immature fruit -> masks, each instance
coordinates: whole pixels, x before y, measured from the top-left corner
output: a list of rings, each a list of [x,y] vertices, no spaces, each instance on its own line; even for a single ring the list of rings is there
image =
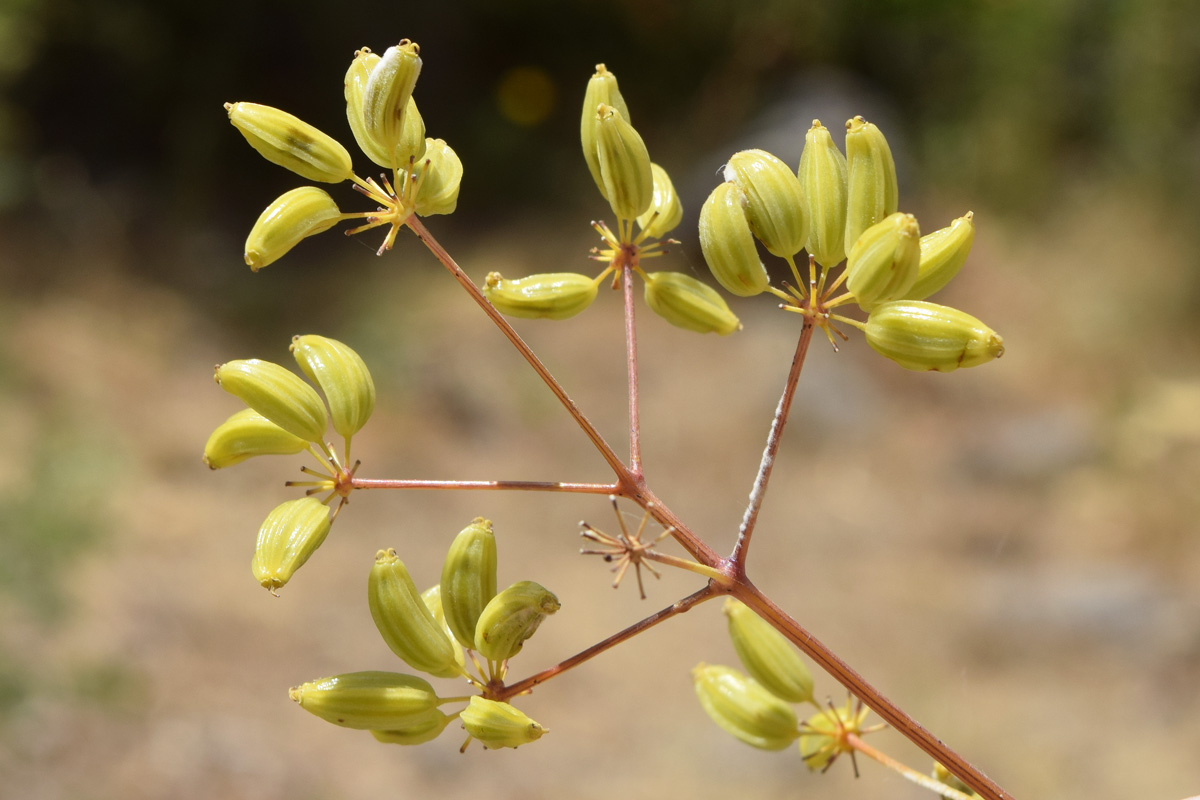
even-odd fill
[[[426,141],[423,120],[411,95],[403,115],[403,130],[394,155],[375,142],[366,132],[363,110],[365,89],[371,72],[382,58],[365,47],[355,53],[355,58],[345,76],[345,97],[347,104],[347,118],[356,141],[363,152],[377,165],[389,169],[406,167],[410,159],[419,160],[424,154]]]
[[[603,192],[618,219],[633,220],[642,215],[650,206],[654,188],[650,159],[644,142],[637,132],[614,106],[602,104],[597,109],[595,121],[595,138]]]
[[[882,304],[871,312],[865,327],[866,339],[873,349],[909,370],[949,372],[961,367],[975,366],[1003,356],[1003,338],[976,318],[957,309],[924,301],[901,300]]]
[[[864,231],[850,250],[846,265],[847,287],[863,310],[869,312],[881,303],[904,297],[917,280],[920,257],[920,230],[916,218],[909,214],[895,213]]]
[[[474,634],[474,649],[490,660],[501,661],[511,658],[520,651],[524,642],[532,636],[545,618],[559,610],[560,605],[555,595],[537,583],[530,581],[520,581],[494,596],[486,605],[479,617]]]
[[[389,730],[372,730],[371,733],[376,740],[381,742],[402,745],[416,745],[425,743],[438,737],[447,726],[452,718],[439,710],[435,709],[428,718],[407,725],[401,728]]]
[[[715,188],[702,206],[699,222],[699,234],[703,255],[714,276],[727,291],[739,296],[752,296],[763,292],[769,284],[768,274],[758,255],[746,213],[747,196],[735,183],[725,182]]]
[[[737,655],[749,674],[775,696],[792,703],[812,702],[813,679],[811,673],[787,639],[746,605],[731,598],[726,600],[723,609],[728,619],[729,634]]]
[[[903,299],[923,300],[940,290],[956,275],[965,263],[973,243],[974,235],[973,213],[969,212],[964,216],[956,219],[947,227],[921,237],[920,242],[920,260],[917,280]]]
[[[415,173],[419,186],[415,201],[415,210],[418,215],[423,216],[453,213],[456,208],[463,172],[462,162],[454,151],[441,139],[427,139],[424,151],[424,160],[420,161]]]
[[[225,390],[241,399],[248,406],[293,435],[310,442],[322,442],[328,423],[325,405],[314,389],[290,371],[276,364],[256,359],[230,361],[215,368],[215,381]]]
[[[725,181],[737,184],[744,192],[746,199],[746,217],[754,234],[772,254],[781,257],[791,257],[804,248],[807,236],[807,228],[802,187],[797,177],[786,164],[772,154],[762,150],[749,150],[736,153],[729,160],[724,170]]]
[[[368,599],[372,617],[384,640],[395,654],[416,670],[440,677],[456,677],[462,674],[455,657],[454,646],[443,625],[435,619],[416,588],[404,564],[397,556],[394,549],[378,551],[368,582]],[[374,729],[383,729],[388,726],[374,725]]]
[[[366,671],[344,674],[316,680],[289,689],[289,697],[307,711],[331,723],[349,728],[371,730],[401,730],[423,725],[437,718],[439,699],[429,683],[418,676],[378,671]]]
[[[798,722],[795,712],[785,701],[774,695],[757,682],[734,669],[717,665],[700,664],[692,670],[695,691],[703,708],[719,727],[747,744],[764,750],[779,750],[788,747],[799,735]]]
[[[206,444],[203,457],[204,463],[213,470],[234,465],[254,456],[265,455],[285,455],[299,453],[307,447],[307,443],[302,439],[284,430],[252,409],[247,408],[234,414],[214,430]]]
[[[462,648],[447,625],[441,599],[441,589],[440,584],[436,584],[421,594],[422,599],[437,622],[442,625],[447,637],[451,642],[455,660],[459,667],[465,669],[465,656]]]
[[[622,117],[631,124],[628,108],[619,90],[615,75],[607,70],[604,64],[597,64],[595,74],[590,78],[586,89],[581,118],[581,140],[584,156],[590,172],[602,195],[608,199],[599,163],[595,122],[598,108],[603,104],[616,108]]]
[[[850,250],[863,232],[898,210],[898,187],[894,162],[889,146],[881,131],[859,115],[846,122],[846,150],[848,182],[845,247]]]
[[[527,318],[566,319],[579,313],[588,307],[596,298],[599,284],[595,278],[575,273],[555,273],[537,274],[517,279],[505,279],[497,272],[491,272],[487,276],[483,294],[497,309],[506,315]]]
[[[406,39],[395,46],[388,48],[379,61],[372,69],[363,90],[363,124],[365,133],[382,153],[394,153],[404,137],[404,116],[422,65],[417,44]]]
[[[252,563],[252,573],[260,585],[272,592],[284,586],[324,541],[331,527],[329,508],[315,498],[306,497],[297,500],[287,501],[273,509],[260,528]]]
[[[823,266],[832,268],[845,259],[847,206],[847,160],[834,142],[829,132],[817,119],[806,135],[797,177],[801,183],[808,223],[807,251]]]
[[[441,577],[441,604],[447,626],[462,646],[474,649],[476,626],[483,610],[496,594],[497,548],[491,521],[478,517],[455,537],[446,556]]]
[[[538,739],[548,731],[510,704],[486,699],[479,696],[471,696],[468,707],[461,712],[460,717],[464,727],[470,735],[479,740],[488,749],[515,748]]]
[[[675,326],[702,333],[714,332],[720,335],[726,335],[741,329],[742,325],[721,296],[711,287],[688,275],[679,272],[666,271],[645,274],[644,298],[653,311]]]
[[[325,231],[334,226],[341,218],[341,212],[332,198],[324,191],[315,187],[301,187],[289,191],[274,200],[260,215],[247,238],[244,247],[244,261],[255,272],[279,259],[305,238]]]
[[[638,225],[650,238],[662,238],[679,224],[682,217],[682,206],[668,174],[660,165],[651,163],[653,190],[651,205],[637,219]]]
[[[844,752],[852,752],[852,748],[846,738],[846,733],[859,734],[867,711],[855,712],[849,702],[845,706],[823,710],[813,715],[806,720],[799,744],[799,750],[806,765],[813,771],[823,771],[835,757]]]
[[[349,153],[343,146],[331,137],[287,112],[268,106],[244,102],[225,104],[231,122],[263,157],[308,179],[320,182],[338,183],[348,179],[352,173],[352,165]]]
[[[348,440],[366,423],[373,411],[376,395],[374,383],[365,364],[355,351],[341,342],[312,334],[293,337],[290,349],[298,364],[307,377],[320,387],[328,402],[333,429]]]

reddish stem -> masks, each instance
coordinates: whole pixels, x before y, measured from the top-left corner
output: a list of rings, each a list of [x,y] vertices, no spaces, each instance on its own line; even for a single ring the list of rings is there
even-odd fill
[[[505,490],[528,491],[549,491],[575,493],[613,494],[618,488],[615,483],[603,484],[504,480],[488,481],[377,479],[352,478],[349,483],[353,489],[422,489],[445,490]]]
[[[621,269],[624,293],[624,312],[628,373],[628,390],[630,441],[630,451],[629,474],[636,481],[641,480],[643,476],[641,462],[637,343],[636,334],[633,273],[633,269],[636,264],[636,256],[627,258],[623,249],[621,261]]]

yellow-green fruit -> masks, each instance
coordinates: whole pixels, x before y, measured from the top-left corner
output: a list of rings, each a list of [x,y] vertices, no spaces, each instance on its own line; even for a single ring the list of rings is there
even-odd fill
[[[464,727],[470,735],[477,739],[488,749],[513,748],[535,741],[549,731],[509,704],[486,699],[479,696],[471,696],[468,707],[461,712],[460,717]]]
[[[845,737],[845,733],[859,734],[861,728],[861,724],[866,715],[866,709],[857,714],[851,707],[851,702],[847,701],[845,706],[823,710],[809,717],[804,725],[799,744],[799,750],[806,765],[813,771],[823,771],[832,759],[841,753],[853,751]]]
[[[753,233],[774,256],[787,257],[795,255],[806,245],[807,229],[804,202],[800,181],[787,165],[775,156],[763,150],[748,150],[736,153],[729,160],[724,170],[725,181],[737,184],[744,192],[746,199],[746,217]]]
[[[718,665],[709,665],[701,663],[692,670],[695,691],[703,708],[719,727],[747,744],[764,750],[779,750],[788,747],[799,735],[798,720],[792,707],[755,681],[734,669]]]
[[[882,304],[871,312],[865,327],[866,339],[873,349],[909,370],[949,372],[961,367],[977,366],[1002,356],[1004,352],[1003,339],[978,319],[957,309],[924,301],[901,300]]]
[[[311,125],[282,110],[259,104],[240,102],[225,104],[230,121],[243,135],[253,148],[269,161],[284,167],[308,179],[320,182],[337,183],[348,179],[352,173],[352,164],[348,151],[334,139]]]
[[[463,167],[461,161],[453,150],[441,139],[428,139],[425,146],[424,159],[415,170],[416,178],[419,183],[415,204],[415,212],[421,216],[453,213],[456,208],[463,172]]]
[[[846,265],[847,287],[863,310],[869,312],[881,303],[905,297],[917,279],[920,259],[920,230],[916,218],[909,214],[895,213],[864,231],[850,250]]]
[[[341,212],[332,198],[324,191],[315,187],[299,187],[283,194],[270,204],[260,215],[247,238],[244,248],[244,259],[246,264],[256,271],[276,261],[305,238],[325,231],[334,226],[341,218]]]
[[[586,309],[596,299],[599,283],[595,278],[575,273],[555,273],[537,274],[517,279],[505,279],[497,272],[491,272],[487,276],[482,293],[500,311],[507,315],[525,318],[542,318],[558,320],[569,318]]]
[[[403,730],[422,725],[437,718],[439,699],[430,684],[418,676],[378,671],[365,671],[339,675],[308,682],[289,690],[289,697],[307,711],[331,723],[348,728],[370,730]]]
[[[465,656],[462,648],[458,643],[447,625],[442,605],[440,584],[436,584],[421,594],[422,599],[437,622],[442,625],[448,638],[451,642],[455,660],[459,667],[465,669]]]
[[[252,573],[260,585],[272,592],[285,585],[324,541],[331,527],[329,508],[315,498],[306,497],[286,502],[276,507],[267,517],[260,529],[252,562]]]
[[[415,745],[422,744],[437,738],[453,718],[435,709],[428,718],[405,726],[406,727],[390,730],[372,730],[371,733],[378,742],[402,745]]]
[[[293,435],[310,442],[322,442],[328,423],[325,405],[314,389],[293,373],[277,364],[256,359],[230,361],[215,367],[215,380],[223,389],[241,399],[248,406]]]
[[[677,327],[702,333],[714,332],[720,335],[727,335],[742,328],[741,324],[718,292],[695,278],[679,272],[666,271],[645,274],[644,298],[653,311]]]
[[[847,211],[847,160],[834,142],[829,132],[817,119],[806,135],[798,173],[798,177],[802,187],[808,225],[807,251],[823,266],[832,268],[845,259],[845,242]]]
[[[846,149],[848,181],[845,246],[849,251],[863,232],[898,210],[898,186],[894,161],[885,137],[875,125],[866,121],[860,115],[846,122]]]
[[[354,350],[339,341],[316,335],[294,336],[290,349],[303,372],[320,387],[328,402],[333,427],[343,438],[350,439],[365,424],[372,414],[376,397],[375,386],[366,365]]]
[[[559,610],[560,605],[556,595],[533,581],[520,581],[494,596],[487,604],[479,616],[474,635],[474,649],[492,661],[501,661],[511,658],[520,651],[524,642],[532,636],[545,618]]]
[[[454,646],[443,624],[436,620],[415,586],[404,564],[397,556],[394,549],[378,551],[368,582],[368,599],[372,617],[384,640],[395,654],[416,670],[440,677],[456,677],[462,674],[455,656]],[[384,729],[389,726],[373,725],[374,729]]]
[[[597,64],[595,74],[590,78],[586,88],[581,119],[581,140],[584,156],[590,172],[602,195],[608,199],[600,169],[598,154],[595,123],[598,109],[602,104],[615,107],[626,121],[631,123],[628,108],[619,90],[615,75],[607,70],[604,64]]]
[[[964,216],[956,219],[947,227],[921,237],[920,242],[920,260],[917,280],[903,299],[923,300],[940,290],[959,272],[968,257],[974,238],[973,212],[969,212]]]
[[[614,213],[620,219],[632,220],[641,216],[649,207],[653,197],[654,185],[649,154],[642,138],[614,106],[601,104],[595,115],[595,135],[597,157],[604,189],[603,194],[607,198]]]
[[[742,602],[730,598],[726,600],[723,609],[728,619],[729,634],[736,653],[748,673],[774,695],[791,703],[812,702],[813,677],[797,652],[784,636]]]
[[[363,126],[365,135],[371,139],[377,149],[385,153],[394,153],[404,137],[404,117],[422,65],[418,44],[405,39],[396,46],[389,47],[372,69],[363,90]]]
[[[747,196],[735,183],[725,182],[715,188],[702,206],[699,222],[699,236],[704,258],[714,276],[727,291],[739,296],[752,296],[763,292],[769,284],[768,274],[759,257],[746,213]]]
[[[462,646],[474,649],[476,626],[483,610],[497,593],[497,547],[491,521],[478,516],[456,536],[446,556],[441,577],[441,603],[447,626]]]
[[[653,192],[651,204],[643,214],[637,218],[638,225],[649,237],[662,238],[680,223],[682,216],[682,205],[668,174],[660,165],[651,163],[653,186]]]
[[[355,58],[346,74],[344,83],[348,121],[359,148],[377,165],[389,169],[406,167],[411,159],[420,159],[425,153],[425,129],[422,118],[411,95],[403,117],[403,129],[400,141],[395,150],[395,158],[384,148],[378,145],[366,132],[363,111],[365,88],[371,72],[382,58],[365,47],[355,53]]]
[[[204,450],[203,461],[212,470],[234,465],[254,456],[265,455],[285,455],[298,453],[306,448],[307,444],[304,440],[284,430],[252,409],[247,408],[234,414],[215,429],[208,439]]]

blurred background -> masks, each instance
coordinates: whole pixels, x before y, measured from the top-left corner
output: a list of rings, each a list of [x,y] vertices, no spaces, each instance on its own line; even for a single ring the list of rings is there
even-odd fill
[[[965,272],[937,298],[981,317],[1006,337],[1002,361],[948,376],[905,373],[853,337],[838,354],[816,341],[749,561],[752,578],[887,694],[1018,797],[1179,799],[1200,792],[1200,491],[1200,225],[1200,6],[1181,0],[642,2],[377,3],[4,0],[0,4],[0,423],[0,795],[16,798],[326,798],[455,796],[916,798],[926,795],[872,763],[810,775],[796,753],[754,752],[715,728],[696,704],[687,670],[700,661],[735,664],[717,602],[702,607],[544,686],[517,704],[552,731],[534,747],[459,756],[457,728],[421,748],[388,747],[300,712],[285,689],[316,677],[363,669],[403,669],[376,634],[362,592],[375,550],[396,546],[421,585],[435,582],[450,538],[476,514],[495,520],[502,584],[534,578],[557,592],[564,606],[511,665],[516,678],[546,667],[699,587],[685,574],[651,582],[647,602],[577,552],[579,519],[610,531],[617,523],[603,498],[421,492],[357,495],[318,554],[275,599],[249,576],[256,529],[303,460],[275,457],[212,474],[199,461],[207,434],[240,405],[211,383],[212,364],[251,356],[287,363],[290,336],[314,331],[348,342],[367,358],[379,387],[379,410],[355,443],[366,477],[605,481],[605,466],[530,371],[412,236],[376,259],[377,237],[317,236],[257,275],[241,264],[242,241],[263,206],[303,180],[262,160],[226,122],[222,102],[246,100],[282,107],[351,145],[340,82],[356,48],[416,39],[425,61],[416,95],[430,135],[448,140],[466,165],[458,212],[427,224],[472,276],[591,270],[589,220],[609,216],[578,151],[579,101],[596,62],[617,73],[635,125],[684,196],[681,246],[653,266],[707,277],[694,232],[699,207],[731,152],[762,146],[795,166],[812,118],[834,130],[858,112],[882,126],[898,158],[902,203],[930,231],[973,209],[979,234]],[[657,494],[722,552],[731,546],[800,325],[764,297],[731,301],[746,330],[724,339],[675,330],[640,307],[645,471]],[[618,296],[607,296],[571,322],[516,324],[620,453],[625,450],[624,360]],[[929,760],[891,731],[874,744],[924,771]],[[343,209],[367,210],[348,186],[332,188]],[[818,696],[844,697],[832,679],[818,674]]]

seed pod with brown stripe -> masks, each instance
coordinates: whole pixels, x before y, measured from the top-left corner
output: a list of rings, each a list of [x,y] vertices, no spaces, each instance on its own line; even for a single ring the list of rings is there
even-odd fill
[[[367,134],[363,114],[365,88],[371,72],[382,58],[365,47],[355,53],[355,58],[346,74],[344,82],[348,121],[356,141],[363,152],[377,165],[389,169],[406,167],[411,159],[418,160],[424,155],[426,142],[423,120],[411,95],[403,115],[403,128],[400,141],[395,150],[395,157]]]
[[[497,588],[496,578],[498,554],[491,521],[478,516],[456,536],[446,556],[441,577],[441,601],[446,623],[456,639],[465,647],[474,649],[476,627],[483,610],[496,594]]]
[[[692,670],[695,691],[705,711],[719,727],[747,744],[764,750],[780,750],[789,746],[800,734],[797,717],[792,707],[751,678],[729,667],[701,663]]]
[[[729,597],[722,608],[727,617],[729,634],[736,653],[749,674],[775,696],[792,703],[810,702],[813,698],[813,677],[795,649],[784,636],[747,606],[739,601]]]
[[[290,349],[302,371],[321,388],[328,403],[334,431],[348,440],[365,424],[372,414],[376,397],[375,386],[366,365],[354,350],[339,341],[317,335],[294,336]]]
[[[378,742],[402,745],[415,745],[422,744],[437,738],[453,718],[435,709],[428,718],[405,726],[401,728],[389,730],[372,730],[371,733]]]
[[[215,381],[226,391],[240,398],[248,406],[293,435],[310,442],[322,442],[328,423],[326,408],[316,391],[292,372],[274,363],[255,359],[230,361],[215,367]]]
[[[372,69],[363,90],[363,123],[365,133],[382,153],[394,153],[404,137],[404,117],[422,65],[419,45],[406,39],[395,46],[389,47]]]
[[[405,566],[391,548],[378,551],[368,582],[368,599],[372,617],[384,640],[395,654],[416,670],[440,677],[456,677],[463,674],[455,657],[453,644],[443,625],[435,619],[416,588]],[[373,725],[374,729],[384,729],[389,726]]]
[[[312,496],[283,503],[275,508],[267,517],[260,529],[252,562],[252,573],[260,585],[272,592],[284,586],[324,541],[331,527],[329,508]]]
[[[339,675],[315,680],[289,689],[289,697],[307,711],[329,722],[347,728],[371,730],[402,730],[414,725],[419,726],[437,718],[439,699],[430,684],[419,676],[379,671],[365,671]]]
[[[225,104],[231,122],[263,157],[308,179],[320,182],[338,183],[348,179],[352,173],[352,164],[348,151],[334,139],[311,125],[284,111],[268,106],[244,102]]]
[[[532,636],[545,618],[559,610],[560,605],[556,595],[533,581],[520,581],[494,596],[480,614],[474,635],[474,649],[492,661],[503,661],[517,654],[526,640]]]
[[[979,365],[1003,356],[1004,346],[1002,337],[976,318],[957,309],[924,301],[899,300],[882,304],[872,311],[864,329],[869,346],[909,370],[949,372],[959,368]]]

